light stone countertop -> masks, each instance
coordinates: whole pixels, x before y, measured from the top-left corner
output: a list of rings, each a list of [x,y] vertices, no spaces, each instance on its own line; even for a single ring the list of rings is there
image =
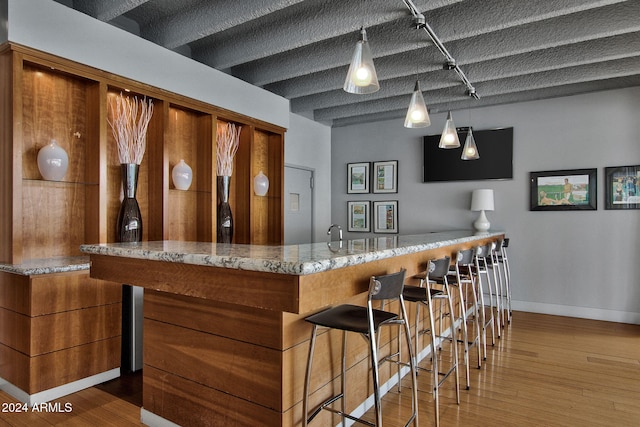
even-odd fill
[[[0,264],[0,271],[27,276],[78,271],[86,270],[88,272],[90,268],[89,256],[77,256],[75,257],[59,257],[40,259],[34,259],[26,261],[21,264]]]
[[[295,275],[306,275],[432,249],[502,235],[503,231],[493,231],[477,235],[471,230],[456,230],[451,231],[409,235],[397,235],[339,241],[293,245],[254,245],[172,241],[156,241],[137,243],[120,243],[81,245],[82,253],[188,264]]]

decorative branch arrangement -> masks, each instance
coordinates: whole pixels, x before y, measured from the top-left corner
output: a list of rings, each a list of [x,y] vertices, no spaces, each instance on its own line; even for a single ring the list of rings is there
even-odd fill
[[[146,137],[148,125],[153,113],[153,101],[144,97],[141,101],[136,97],[132,98],[125,97],[121,94],[110,99],[108,106],[112,120],[107,119],[112,131],[117,144],[119,159],[121,164],[130,164],[134,163],[140,165],[144,155],[146,144]]]
[[[233,169],[233,161],[239,145],[240,132],[242,127],[229,122],[227,125],[218,124],[217,131],[217,176],[231,176]]]

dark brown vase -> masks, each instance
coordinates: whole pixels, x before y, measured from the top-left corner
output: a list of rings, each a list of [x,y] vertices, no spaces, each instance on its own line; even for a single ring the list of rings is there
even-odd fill
[[[217,199],[218,203],[217,210],[217,243],[232,243],[234,229],[232,212],[229,203],[230,176],[217,176]]]
[[[117,222],[118,242],[142,242],[143,227],[140,209],[136,197],[137,186],[139,169],[139,165],[133,163],[128,164],[121,164],[122,181],[124,196],[120,209]]]

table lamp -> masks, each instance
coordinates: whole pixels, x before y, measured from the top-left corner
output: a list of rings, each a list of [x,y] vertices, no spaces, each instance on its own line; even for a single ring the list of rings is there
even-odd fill
[[[474,224],[475,229],[481,232],[485,232],[489,230],[490,224],[486,216],[485,211],[494,211],[494,194],[492,189],[477,189],[472,192],[471,211],[480,211],[480,214]]]

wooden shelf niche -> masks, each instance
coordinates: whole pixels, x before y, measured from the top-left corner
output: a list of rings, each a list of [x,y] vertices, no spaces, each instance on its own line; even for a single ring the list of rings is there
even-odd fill
[[[146,99],[152,99],[154,107],[154,112],[148,127],[145,154],[140,165],[136,198],[140,208],[143,226],[143,240],[161,240],[163,219],[162,198],[157,196],[162,194],[163,178],[163,138],[164,126],[163,101],[147,96]],[[116,143],[111,127],[107,124],[106,136],[107,144],[107,175],[106,180],[107,202],[107,242],[117,242],[117,220],[123,196],[121,167]],[[121,95],[132,98],[144,99],[145,95],[132,92],[128,89],[109,87],[107,95],[107,104],[114,97]],[[108,114],[108,109],[105,104],[105,113]]]
[[[252,124],[235,123],[242,126],[238,151],[235,158],[230,193],[230,203],[234,218],[234,243],[251,244],[281,244],[283,240],[283,212],[282,201],[284,161],[284,140],[282,134],[261,129]],[[269,178],[270,186],[267,195],[263,197],[254,195],[253,179],[261,171]],[[218,125],[226,125],[228,121],[218,117]]]
[[[89,119],[96,116],[99,107],[96,101],[99,86],[96,82],[77,77],[49,68],[25,62],[23,66],[22,77],[15,88],[17,97],[14,102],[21,105],[14,112],[16,122],[22,123],[21,143],[22,163],[13,167],[21,167],[22,186],[14,186],[14,191],[21,194],[14,194],[14,204],[21,202],[22,214],[14,220],[14,227],[19,227],[15,223],[21,221],[21,233],[17,233],[22,251],[14,252],[11,262],[18,263],[30,259],[80,255],[79,245],[96,238],[97,230],[91,229],[97,221],[97,204],[99,177],[95,172],[97,168],[91,162],[99,148],[98,124]],[[46,181],[41,177],[37,164],[38,151],[53,139],[68,152],[69,162],[68,169],[62,181]]]
[[[213,166],[213,119],[211,115],[172,104],[166,110],[165,151],[165,182],[166,194],[164,208],[165,216],[163,237],[167,240],[200,241],[215,241],[215,184]],[[183,159],[192,169],[193,180],[189,190],[179,190],[175,188],[171,176],[172,168]]]

